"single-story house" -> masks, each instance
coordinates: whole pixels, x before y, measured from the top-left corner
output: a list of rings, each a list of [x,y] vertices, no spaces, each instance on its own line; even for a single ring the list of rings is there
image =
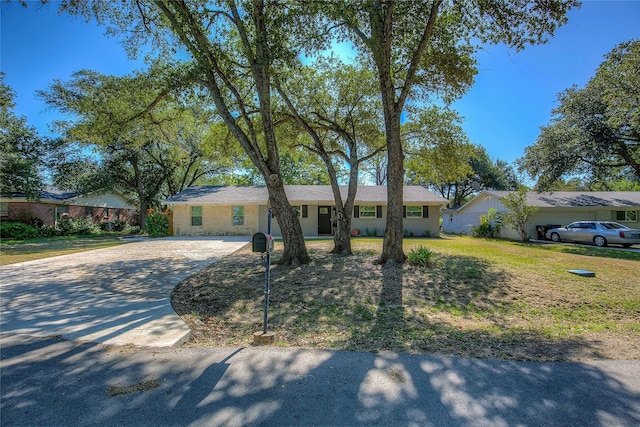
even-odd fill
[[[529,236],[534,239],[544,237],[540,232],[551,226],[567,225],[572,222],[583,220],[592,220],[615,221],[633,228],[640,228],[640,192],[544,192],[540,193],[532,191],[527,193],[527,205],[537,207],[538,210],[528,225]],[[461,207],[442,210],[443,222],[442,226],[443,232],[458,234],[471,234],[471,228],[479,226],[480,215],[486,215],[489,209],[493,208],[500,212],[508,212],[507,208],[501,203],[501,199],[509,193],[508,191],[483,191]],[[500,233],[502,237],[513,239],[519,239],[519,235],[514,230],[504,226]]]
[[[268,192],[266,186],[197,186],[190,187],[166,200],[167,204],[173,208],[173,229],[175,235],[252,235],[257,232],[266,233],[268,214]],[[332,235],[331,221],[335,204],[331,186],[327,185],[286,185],[285,190],[290,203],[297,209],[304,236]],[[404,228],[407,235],[437,235],[439,231],[440,208],[447,200],[420,186],[404,186]],[[358,230],[361,235],[372,235],[383,236],[386,225],[387,191],[386,186],[359,186],[352,215],[352,230]],[[281,236],[281,231],[275,217],[271,229],[273,236]],[[341,187],[342,197],[346,199],[347,187]]]
[[[38,200],[28,200],[24,194],[18,193],[10,195],[0,195],[0,220],[5,221],[20,217],[20,215],[29,214],[41,220],[44,225],[55,226],[57,220],[64,215],[77,219],[90,216],[94,222],[112,222],[116,220],[121,220],[135,225],[138,216],[136,207],[131,201],[118,191],[89,195],[79,195],[73,192],[63,191],[48,185],[41,193]]]

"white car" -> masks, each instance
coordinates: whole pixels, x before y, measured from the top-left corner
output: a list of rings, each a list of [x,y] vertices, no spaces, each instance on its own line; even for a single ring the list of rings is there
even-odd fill
[[[594,245],[602,247],[608,244],[619,244],[626,248],[636,244],[640,245],[640,230],[636,229],[632,229],[616,222],[604,221],[578,221],[563,227],[546,230],[545,237],[555,242],[565,241],[572,242],[593,243]]]

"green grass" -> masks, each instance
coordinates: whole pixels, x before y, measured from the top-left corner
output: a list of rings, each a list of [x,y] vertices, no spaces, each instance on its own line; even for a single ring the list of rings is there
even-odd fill
[[[636,359],[640,357],[640,254],[632,251],[519,243],[496,239],[488,240],[457,236],[444,236],[440,238],[408,239],[404,241],[405,254],[416,248],[428,248],[431,254],[429,264],[388,268],[373,264],[382,246],[382,239],[358,238],[353,240],[354,257],[330,256],[331,241],[308,241],[307,246],[313,260],[311,264],[293,268],[278,266],[272,269],[270,327],[278,336],[278,345],[351,350],[420,352],[524,360]],[[194,345],[249,345],[245,331],[258,328],[261,320],[263,271],[252,255],[242,252],[227,258],[185,282],[174,293],[174,307],[179,314],[190,313],[181,306],[198,306],[208,317],[217,319],[225,325],[223,333],[184,317],[194,332]],[[596,278],[581,277],[566,272],[577,267],[596,272]],[[237,313],[238,300],[243,302],[243,313]],[[276,247],[276,257],[282,245]]]
[[[23,241],[7,240],[0,241],[0,265],[5,265],[45,258],[97,249],[119,245],[124,243],[121,239],[119,235],[75,235],[62,237],[32,239]]]

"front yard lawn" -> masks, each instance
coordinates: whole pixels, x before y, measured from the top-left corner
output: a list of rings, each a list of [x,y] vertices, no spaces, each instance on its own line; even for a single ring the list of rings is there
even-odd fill
[[[124,243],[121,239],[119,235],[87,235],[85,236],[74,235],[61,237],[32,239],[23,241],[11,240],[13,241],[3,240],[0,244],[0,265],[4,265],[11,264],[33,260],[103,248],[118,245]]]
[[[640,359],[640,253],[587,247],[580,248],[479,239],[457,236],[445,236],[432,239],[405,239],[405,253],[423,244],[433,252],[429,267],[417,267],[406,263],[399,267],[383,267],[372,264],[381,251],[382,239],[357,238],[353,240],[354,257],[339,257],[328,253],[332,246],[330,241],[308,241],[307,245],[313,260],[312,264],[291,268],[272,265],[269,330],[276,333],[276,346],[367,351],[390,351],[518,360],[551,361],[607,359]],[[253,333],[262,330],[264,271],[259,254],[252,253],[249,245],[181,283],[173,293],[172,306],[193,330],[192,346],[251,346]],[[568,274],[568,269],[587,269],[596,272],[595,279]],[[282,248],[281,243],[276,245],[275,259]]]

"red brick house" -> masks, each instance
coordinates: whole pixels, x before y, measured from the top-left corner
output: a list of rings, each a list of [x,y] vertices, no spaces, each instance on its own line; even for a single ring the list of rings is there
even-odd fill
[[[30,213],[42,221],[44,225],[55,226],[56,222],[61,216],[66,215],[74,219],[89,217],[95,222],[112,222],[118,220],[124,221],[132,225],[136,224],[138,215],[135,205],[123,195],[116,191],[105,193],[84,196],[60,190],[54,187],[48,186],[41,194],[39,200],[27,200],[24,194],[12,194],[11,197],[0,194],[0,221],[6,221],[18,217],[24,213]]]

